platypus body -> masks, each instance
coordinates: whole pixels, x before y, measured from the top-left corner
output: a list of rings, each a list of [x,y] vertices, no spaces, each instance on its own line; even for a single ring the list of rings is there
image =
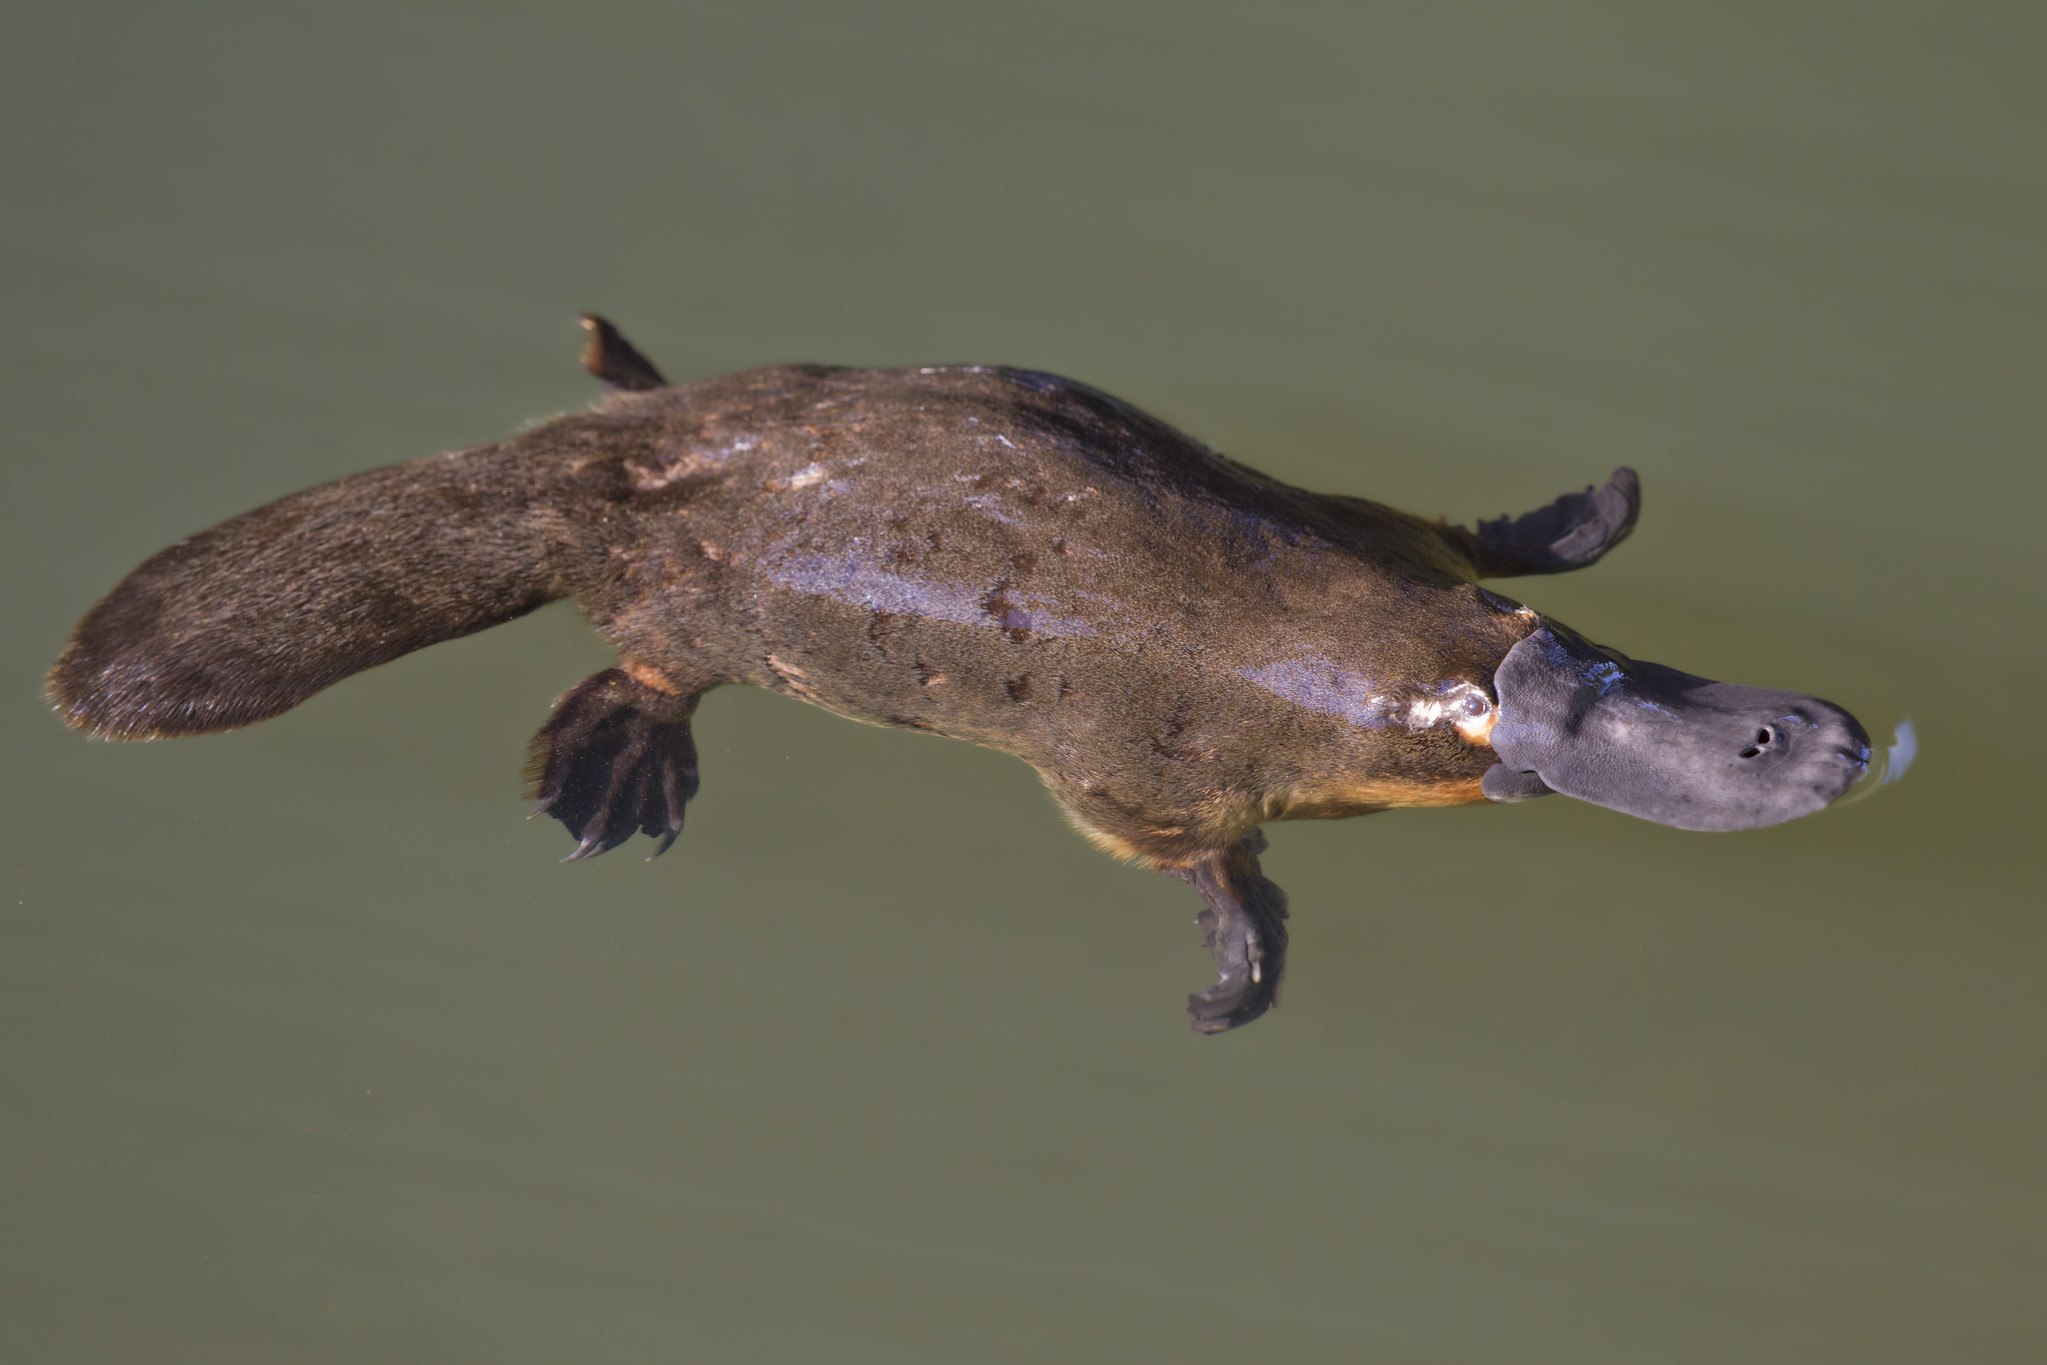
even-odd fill
[[[578,839],[571,860],[607,851],[642,831],[668,847],[699,784],[690,718],[711,687],[750,682],[861,721],[946,734],[1029,762],[1078,828],[1103,848],[1193,883],[1220,979],[1189,999],[1196,1029],[1215,1033],[1258,1017],[1274,1004],[1284,958],[1286,898],[1259,870],[1263,822],[1529,797],[1557,791],[1686,829],[1745,829],[1805,815],[1842,795],[1869,766],[1868,739],[1850,714],[1814,697],[1717,683],[1624,657],[1478,585],[1480,577],[1557,572],[1591,563],[1628,534],[1639,504],[1632,471],[1532,513],[1464,528],[1273,481],[1096,389],[1048,374],[978,365],[882,371],[790,365],[673,387],[607,323],[592,317],[585,363],[613,392],[596,406],[490,445],[360,474],[287,497],[179,542],[145,562],[85,616],[52,673],[48,690],[67,723],[102,737],[133,739],[226,730],[280,713],[351,673],[572,596],[620,653],[620,663],[568,690],[534,740],[531,771],[541,805]]]

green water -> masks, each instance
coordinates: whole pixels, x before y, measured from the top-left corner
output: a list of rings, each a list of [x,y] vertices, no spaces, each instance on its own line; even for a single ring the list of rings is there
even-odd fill
[[[2047,359],[2047,18],[2035,7],[485,5],[22,7],[0,41],[5,455],[4,893],[0,908],[0,1357],[10,1361],[814,1361],[2019,1362],[2047,1358],[2047,921],[2040,866],[2042,362]],[[1908,780],[1874,800],[1755,835],[1687,836],[1565,800],[1276,828],[1267,867],[1294,898],[1294,967],[1281,1011],[1222,1040],[1187,1032],[1180,997],[1208,973],[1186,888],[1112,864],[1069,834],[1024,768],[971,748],[859,727],[757,692],[717,693],[699,715],[705,790],[674,853],[560,868],[561,830],[523,821],[515,774],[550,698],[608,657],[566,608],[374,671],[255,731],[120,748],[65,733],[36,695],[71,620],[148,551],[253,503],[350,470],[480,441],[587,399],[574,314],[607,310],[677,378],[780,360],[1014,362],[1083,376],[1281,477],[1465,518],[1526,508],[1632,462],[1648,492],[1637,538],[1592,572],[1507,589],[1641,658],[1837,698],[1880,727],[1910,715],[1925,749]]]

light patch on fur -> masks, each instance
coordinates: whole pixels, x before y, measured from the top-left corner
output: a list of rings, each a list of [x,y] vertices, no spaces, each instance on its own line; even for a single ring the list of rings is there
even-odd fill
[[[1436,684],[1440,695],[1412,704],[1407,722],[1409,729],[1429,728],[1447,722],[1470,744],[1486,743],[1497,718],[1497,709],[1486,690],[1466,681]]]
[[[784,588],[829,598],[860,609],[981,626],[992,626],[1058,638],[1091,637],[1096,629],[1084,619],[1054,615],[1049,609],[1055,599],[1002,586],[992,593],[948,580],[908,576],[855,556],[834,557],[799,552],[765,568],[766,577]]]
[[[1486,742],[1497,714],[1492,698],[1482,687],[1462,679],[1442,679],[1423,685],[1378,687],[1372,679],[1315,654],[1243,671],[1239,676],[1305,709],[1339,718],[1366,729],[1382,729],[1395,724],[1414,733],[1447,724],[1472,744]]]
[[[697,462],[684,457],[652,467],[628,461],[624,467],[634,491],[640,493],[652,493],[687,479],[701,468]]]
[[[779,492],[795,491],[812,486],[823,481],[827,476],[828,472],[822,464],[814,462],[786,478],[769,479],[766,486],[770,491]]]
[[[824,705],[818,693],[809,683],[804,670],[783,660],[772,652],[764,656],[763,662],[772,675],[780,682],[788,693],[814,705]]]
[[[1411,700],[1403,717],[1403,723],[1409,730],[1420,730],[1432,727],[1442,720],[1449,705],[1439,697]]]
[[[1498,720],[1498,709],[1487,698],[1487,707],[1482,713],[1460,719],[1454,725],[1465,741],[1475,745],[1489,745],[1491,734]]]
[[[721,445],[702,446],[686,441],[674,443],[659,453],[651,465],[627,460],[624,467],[635,492],[651,493],[698,476],[716,471],[728,461],[755,451],[762,445],[760,435],[753,433],[741,433]]]
[[[1485,802],[1481,776],[1444,782],[1397,779],[1367,779],[1336,783],[1327,787],[1301,788],[1267,795],[1263,819],[1342,818],[1394,808],[1437,808]]]
[[[1162,865],[1159,859],[1122,837],[1103,830],[1091,824],[1062,803],[1061,810],[1074,829],[1098,849],[1120,860],[1156,868]]]
[[[680,695],[681,689],[659,670],[652,666],[622,659],[620,669],[635,681],[655,692],[670,696]]]

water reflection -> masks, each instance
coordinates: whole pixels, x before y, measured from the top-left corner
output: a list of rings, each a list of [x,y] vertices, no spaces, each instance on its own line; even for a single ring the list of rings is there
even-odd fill
[[[1895,727],[1892,743],[1873,753],[1864,776],[1858,780],[1854,788],[1835,804],[1846,805],[1866,800],[1875,793],[1902,780],[1918,756],[1918,743],[1915,726],[1909,717],[1900,720]]]

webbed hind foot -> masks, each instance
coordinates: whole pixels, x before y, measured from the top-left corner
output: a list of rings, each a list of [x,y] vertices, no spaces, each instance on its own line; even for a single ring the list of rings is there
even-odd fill
[[[550,718],[533,739],[527,775],[540,804],[534,814],[545,813],[560,821],[579,842],[564,861],[575,861],[605,853],[641,831],[659,841],[651,857],[667,850],[683,827],[685,805],[698,789],[698,757],[689,722],[698,698],[672,695],[645,685],[618,668],[588,677],[560,698]]]
[[[1262,875],[1256,854],[1264,849],[1264,837],[1255,831],[1237,844],[1186,865],[1163,869],[1197,888],[1207,905],[1199,917],[1216,964],[1219,980],[1213,985],[1188,997],[1193,1029],[1206,1035],[1223,1032],[1257,1019],[1276,1004],[1285,961],[1287,904],[1284,891]]]

